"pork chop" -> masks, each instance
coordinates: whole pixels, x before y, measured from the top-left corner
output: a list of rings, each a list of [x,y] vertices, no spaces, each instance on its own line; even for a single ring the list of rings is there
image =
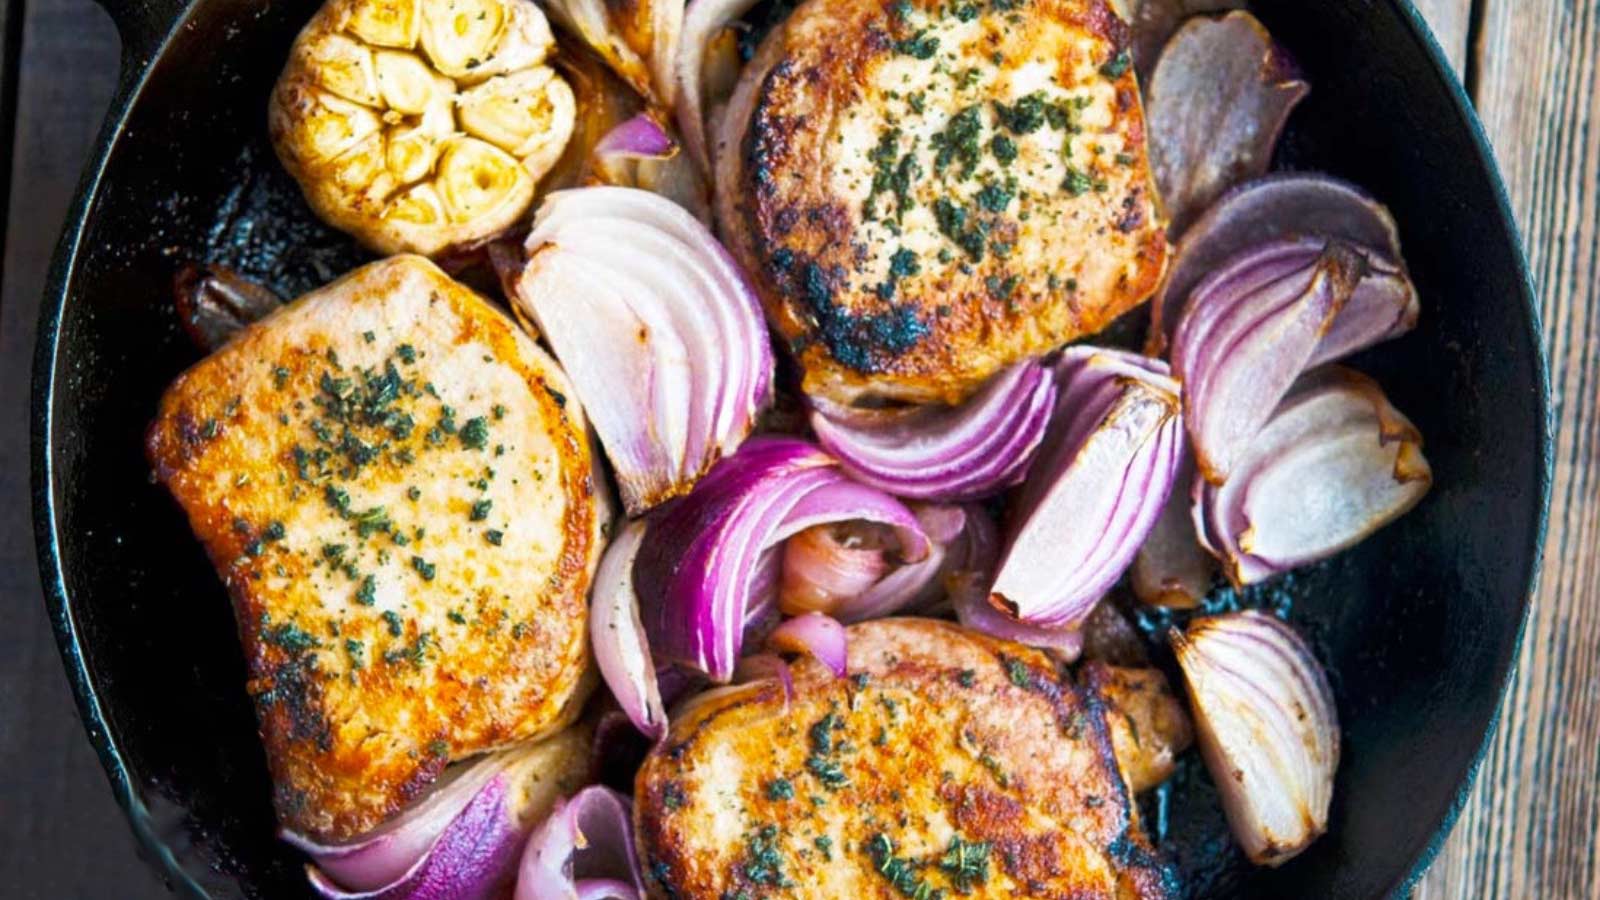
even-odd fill
[[[1127,58],[1127,27],[1099,0],[808,0],[764,41],[743,73],[717,133],[717,215],[724,238],[755,280],[775,330],[792,348],[804,371],[804,389],[840,401],[881,398],[918,402],[960,400],[1007,364],[1098,331],[1153,292],[1169,254],[1149,172],[1140,95]]]
[[[252,325],[179,378],[166,392],[146,443],[155,474],[182,507],[231,595],[280,818],[286,827],[327,841],[367,832],[421,793],[450,761],[549,734],[573,719],[593,680],[586,644],[586,596],[609,514],[582,413],[557,365],[501,313],[420,257],[398,257],[366,266]]]
[[[1098,696],[1081,690],[1042,652],[935,620],[906,618],[869,621],[849,627],[849,676],[840,680],[810,658],[793,666],[794,696],[787,703],[779,681],[766,679],[710,692],[675,713],[669,735],[652,750],[636,778],[635,816],[641,860],[652,896],[699,900],[767,896],[831,898],[914,897],[1151,898],[1169,896],[1176,888],[1135,822]]]

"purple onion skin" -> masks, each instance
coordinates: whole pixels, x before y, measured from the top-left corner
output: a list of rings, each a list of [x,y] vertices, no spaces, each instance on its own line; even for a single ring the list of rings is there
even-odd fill
[[[819,524],[859,519],[892,526],[901,540],[901,552],[910,562],[926,558],[933,546],[913,513],[892,496],[849,480],[823,451],[796,438],[758,435],[712,469],[692,492],[654,516],[633,570],[640,598],[656,598],[641,610],[652,651],[662,662],[675,663],[703,672],[719,683],[729,680],[737,664],[751,608],[760,609],[768,599],[752,595],[757,584],[769,584],[763,564],[768,550],[789,536]]]
[[[1168,41],[1147,84],[1146,111],[1151,167],[1171,223],[1168,233],[1176,237],[1229,186],[1264,174],[1289,114],[1310,90],[1292,61],[1255,17],[1241,10],[1218,18],[1192,17]]]
[[[743,629],[747,587],[755,572],[759,545],[767,535],[749,536],[740,551],[722,552],[723,531],[737,511],[742,498],[752,492],[771,490],[797,475],[832,464],[818,449],[795,439],[757,438],[747,441],[738,452],[713,468],[688,496],[670,505],[653,522],[635,563],[634,578],[641,598],[657,598],[641,611],[651,648],[661,661],[679,663],[723,681],[730,677],[738,656],[739,638],[725,633],[725,629]],[[719,587],[736,595],[731,600],[715,598]],[[739,602],[738,609],[719,609],[718,604]],[[766,523],[768,533],[778,523]]]
[[[631,804],[626,797],[606,787],[591,785],[555,807],[545,821],[528,838],[518,874],[514,900],[569,900],[573,897],[611,897],[623,900],[639,900],[645,893],[632,833]]]
[[[1200,542],[1218,561],[1236,587],[1254,583],[1346,549],[1398,517],[1419,502],[1431,484],[1431,471],[1421,452],[1421,436],[1413,424],[1389,403],[1376,383],[1354,371],[1327,365],[1302,376],[1256,438],[1236,474],[1220,487],[1197,478],[1194,485],[1192,517]],[[1344,484],[1339,488],[1348,508],[1351,501],[1365,499],[1375,504],[1362,513],[1367,516],[1359,528],[1334,528],[1314,544],[1302,546],[1291,558],[1274,559],[1249,551],[1241,537],[1257,528],[1245,512],[1261,481],[1326,489],[1330,479],[1326,467],[1297,478],[1271,478],[1275,467],[1300,461],[1305,450],[1341,446],[1365,459],[1358,472],[1372,481]],[[1385,487],[1376,498],[1358,488],[1373,481]],[[1262,496],[1295,502],[1296,495],[1266,494]],[[1324,508],[1313,503],[1308,516]],[[1394,459],[1388,459],[1387,448],[1394,448]],[[1320,520],[1301,518],[1301,525]],[[1382,452],[1382,459],[1364,457]]]
[[[308,875],[316,893],[329,900],[492,900],[510,883],[526,833],[515,821],[508,804],[508,779],[503,773],[494,777],[445,829],[437,842],[413,870],[392,885],[369,892],[347,892],[327,880],[315,867],[308,866]]]
[[[955,503],[987,497],[1020,481],[1045,435],[1057,389],[1044,367],[1031,359],[1001,372],[961,406],[950,408],[923,407],[897,414],[836,409],[820,400],[810,419],[819,441],[856,480],[903,498]]]
[[[1220,270],[1195,291],[1185,312],[1186,319],[1204,316],[1214,321],[1209,328],[1180,326],[1172,351],[1173,369],[1183,383],[1184,414],[1198,468],[1209,481],[1219,484],[1226,479],[1241,455],[1315,353],[1318,343],[1346,304],[1365,271],[1365,259],[1351,246],[1330,242],[1306,268],[1252,290],[1247,274],[1234,265]]]
[[[647,113],[640,113],[611,129],[595,146],[593,152],[603,162],[615,157],[632,158],[667,157],[675,151],[676,145],[659,122]]]
[[[1077,627],[1131,562],[1170,492],[1181,450],[1180,420],[1174,383],[1163,374],[1164,364],[1119,351],[1077,346],[1066,351],[1057,367],[1063,387],[1050,435],[1013,508],[1015,520],[991,589],[991,602],[1032,627],[1070,630]]]
[[[847,673],[847,641],[845,629],[836,619],[816,612],[810,612],[787,620],[776,628],[767,638],[768,645],[779,650],[789,650],[800,649],[817,659],[837,677],[844,677]]]
[[[1173,647],[1188,688],[1201,755],[1218,789],[1230,828],[1251,862],[1276,867],[1299,853],[1325,831],[1340,753],[1341,737],[1334,698],[1324,671],[1300,636],[1286,624],[1256,609],[1193,620],[1185,633],[1172,632]]]
[[[644,634],[632,581],[633,565],[644,528],[642,522],[629,522],[614,539],[602,559],[591,593],[590,640],[597,665],[608,688],[623,710],[641,733],[658,740],[666,734],[667,721],[648,642]]]
[[[1274,173],[1237,186],[1225,193],[1186,230],[1177,246],[1167,276],[1153,300],[1146,352],[1155,356],[1165,351],[1184,307],[1197,284],[1235,255],[1269,242],[1294,239],[1341,240],[1385,261],[1383,268],[1404,272],[1397,226],[1388,210],[1360,188],[1331,176],[1314,173]]]

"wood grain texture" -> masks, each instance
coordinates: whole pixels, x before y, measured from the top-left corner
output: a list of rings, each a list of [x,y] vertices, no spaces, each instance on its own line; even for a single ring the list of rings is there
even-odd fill
[[[1463,75],[1468,53],[1468,38],[1473,10],[1473,0],[1415,0],[1416,7],[1422,13],[1457,74]]]
[[[0,896],[22,900],[136,900],[169,896],[149,868],[136,857],[132,835],[108,788],[107,779],[81,728],[41,599],[28,504],[28,406],[34,327],[50,256],[85,157],[111,95],[117,71],[117,41],[109,20],[88,0],[11,0],[7,14],[21,15],[23,63],[18,71],[14,151],[3,154],[12,165],[0,311],[0,499],[0,607],[6,618],[0,632]]]
[[[1481,0],[1483,21],[1479,45],[1472,48],[1478,109],[1497,151],[1540,294],[1556,421],[1556,468],[1541,577],[1518,664],[1487,759],[1456,830],[1418,892],[1423,898],[1600,898],[1600,877],[1594,847],[1600,810],[1600,507],[1597,432],[1600,422],[1600,196],[1600,3],[1595,0]]]

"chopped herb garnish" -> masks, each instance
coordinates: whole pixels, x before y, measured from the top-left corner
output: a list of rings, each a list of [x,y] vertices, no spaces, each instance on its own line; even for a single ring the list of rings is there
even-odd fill
[[[911,37],[896,42],[895,47],[896,51],[920,60],[930,59],[937,51],[940,45],[939,37],[928,35],[928,29],[922,29]]]
[[[937,171],[942,173],[953,163],[960,162],[962,178],[969,176],[980,162],[980,140],[983,129],[981,105],[973,104],[960,111],[950,119],[943,130],[932,137],[931,144],[935,151],[934,164]]]
[[[480,415],[469,420],[460,428],[459,437],[463,445],[470,449],[482,450],[486,447],[488,438],[488,420]]]
[[[502,546],[504,535],[503,531],[496,529],[490,529],[485,532],[485,537],[488,542],[495,546]]]
[[[788,779],[780,777],[769,782],[766,786],[766,795],[769,800],[778,801],[785,801],[794,798],[794,789],[792,784]]]
[[[1028,687],[1031,682],[1030,672],[1026,664],[1017,659],[1009,657],[1003,657],[1003,664],[1012,683],[1019,687]]]
[[[469,517],[471,521],[482,521],[487,519],[493,505],[493,501],[486,498],[477,501],[473,503],[470,509]]]
[[[1009,106],[996,100],[993,104],[999,123],[1014,133],[1021,135],[1032,133],[1043,127],[1046,122],[1046,105],[1043,92],[1036,91],[1021,98]]]
[[[746,879],[756,884],[778,887],[788,887],[793,885],[783,871],[784,861],[779,848],[778,831],[777,826],[768,824],[761,827],[746,837],[746,854],[741,869]]]
[[[939,865],[949,876],[956,889],[964,893],[987,882],[990,850],[990,844],[986,842],[973,842],[964,840],[960,835],[954,835]]]
[[[1068,165],[1062,188],[1070,195],[1075,197],[1080,196],[1089,191],[1093,186],[1093,181],[1089,176],[1075,167]]]
[[[976,196],[976,200],[980,208],[991,213],[1001,213],[1005,211],[1016,195],[1016,183],[1014,179],[1008,179],[1005,184],[990,182],[986,183]]]
[[[436,574],[436,565],[432,564],[428,562],[420,556],[412,556],[410,561],[412,568],[418,572],[425,581],[430,581],[434,579]]]
[[[1117,79],[1127,72],[1131,65],[1131,56],[1127,50],[1121,50],[1099,68],[1100,73],[1110,79]]]
[[[899,894],[911,900],[935,900],[943,896],[943,891],[933,887],[920,875],[918,866],[914,861],[894,855],[894,844],[888,836],[880,832],[872,836],[866,843],[866,849],[877,870]]]

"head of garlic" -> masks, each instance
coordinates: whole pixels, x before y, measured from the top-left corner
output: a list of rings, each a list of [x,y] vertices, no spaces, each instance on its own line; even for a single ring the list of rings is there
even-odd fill
[[[1253,610],[1195,619],[1184,633],[1172,632],[1172,643],[1188,689],[1198,745],[1207,768],[1218,789],[1232,834],[1252,862],[1274,867],[1297,855],[1326,830],[1335,774],[1339,761],[1340,733],[1331,690],[1324,672],[1301,637],[1289,625],[1268,614]]]
[[[434,255],[493,236],[518,220],[531,205],[537,180],[556,163],[573,132],[576,105],[572,90],[547,62],[555,43],[547,19],[533,0],[328,0],[299,34],[269,103],[269,129],[277,153],[317,214],[378,252]]]

